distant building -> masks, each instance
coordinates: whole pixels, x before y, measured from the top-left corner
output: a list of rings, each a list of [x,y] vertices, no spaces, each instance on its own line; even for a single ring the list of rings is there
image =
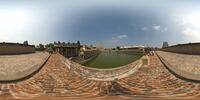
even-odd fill
[[[97,50],[97,48],[91,45],[90,46],[84,45],[82,47],[81,45],[81,50],[84,51],[90,51]]]
[[[120,49],[144,49],[144,46],[142,45],[135,45],[131,46],[121,46]]]
[[[163,42],[163,44],[162,48],[164,48],[168,47],[168,42]]]
[[[79,56],[80,48],[81,46],[79,41],[76,42],[78,43],[73,43],[67,42],[69,43],[62,42],[64,43],[59,42],[55,43],[57,42],[54,42],[54,50],[55,50],[66,57],[69,57],[67,58],[72,57]]]

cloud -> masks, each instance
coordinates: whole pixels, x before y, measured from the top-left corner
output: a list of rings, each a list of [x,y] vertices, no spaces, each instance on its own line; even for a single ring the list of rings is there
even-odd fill
[[[117,43],[126,38],[128,38],[128,35],[124,34],[120,35],[117,36],[113,37],[112,36],[111,42],[113,43]]]
[[[168,29],[166,26],[164,29],[161,29],[161,32],[165,32],[169,30]]]
[[[154,28],[153,29],[157,31],[159,31],[161,27],[157,25],[156,25],[152,27]]]
[[[142,26],[141,30],[145,31],[149,29],[147,27],[143,27]]]
[[[4,42],[9,40],[7,36],[2,32],[0,30],[0,42]]]
[[[118,38],[121,39],[129,37],[126,35],[119,35]]]
[[[177,15],[176,20],[176,21],[181,28],[182,26],[182,34],[183,34],[185,39],[191,42],[200,42],[200,21],[199,16],[200,18],[200,13],[189,12],[188,14],[181,14]]]
[[[183,33],[189,40],[194,41],[198,41],[199,43],[200,39],[200,29],[196,29],[189,27],[187,27],[183,32]]]
[[[156,26],[152,26],[153,30],[161,32],[165,32],[168,31],[168,27],[162,27],[158,25],[154,25]]]

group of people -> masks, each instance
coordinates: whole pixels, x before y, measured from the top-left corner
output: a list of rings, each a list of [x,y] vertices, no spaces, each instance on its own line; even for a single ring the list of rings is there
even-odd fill
[[[150,56],[154,56],[155,54],[155,50],[151,48],[146,48],[145,51],[145,55]]]

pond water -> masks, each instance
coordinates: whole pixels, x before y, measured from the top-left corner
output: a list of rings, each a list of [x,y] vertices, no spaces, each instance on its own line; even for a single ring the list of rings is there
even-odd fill
[[[115,51],[105,51],[103,52],[102,52],[96,57],[88,62],[82,65],[84,65],[89,67],[98,68],[113,68],[125,65],[133,62],[137,60],[143,56],[144,55],[140,52],[135,52],[127,51],[129,52],[125,51],[127,52]]]

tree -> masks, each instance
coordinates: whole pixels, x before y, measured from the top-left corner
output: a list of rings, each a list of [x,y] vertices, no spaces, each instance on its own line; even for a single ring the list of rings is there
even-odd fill
[[[54,48],[54,44],[50,43],[49,46],[49,47]]]
[[[38,44],[36,47],[36,48],[40,48]]]
[[[67,43],[63,42],[61,43],[64,45]]]
[[[46,44],[45,47],[48,48],[49,47],[54,48],[54,44],[52,43],[48,43],[50,44]]]
[[[48,48],[49,46],[49,44],[47,44],[46,43],[45,48]]]
[[[24,41],[24,43],[22,44],[28,45],[28,41]]]
[[[120,47],[118,46],[115,48],[118,50],[120,50]]]
[[[43,44],[39,44],[39,48],[42,49],[44,49],[44,45]]]
[[[90,48],[93,48],[93,45],[90,45]]]
[[[77,43],[80,47],[80,41],[77,41]]]

